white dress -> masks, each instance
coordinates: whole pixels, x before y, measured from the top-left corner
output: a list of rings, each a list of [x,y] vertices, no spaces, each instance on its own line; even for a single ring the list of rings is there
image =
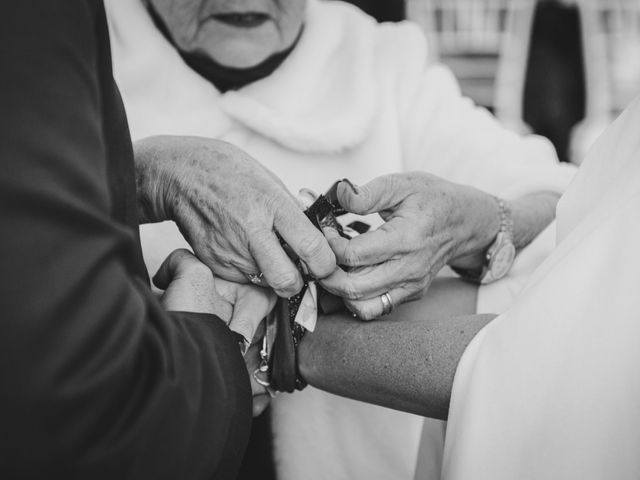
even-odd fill
[[[181,134],[220,138],[241,147],[278,175],[294,193],[304,186],[321,193],[340,177],[362,184],[377,176],[398,171],[426,170],[456,182],[466,183],[507,198],[542,189],[563,192],[574,172],[571,167],[558,165],[552,146],[541,137],[521,137],[502,128],[489,114],[462,97],[455,79],[444,66],[430,65],[426,43],[418,27],[407,23],[379,25],[354,7],[340,2],[308,1],[304,33],[294,51],[271,76],[240,89],[222,94],[185,64],[153,24],[139,0],[108,0],[106,4],[109,16],[115,75],[123,95],[133,139],[156,134]],[[413,479],[423,418],[333,396],[310,387],[300,393],[279,396],[273,404],[275,452],[279,478],[283,480],[346,479]],[[553,231],[548,232],[520,255],[508,279],[480,290],[478,310],[500,313],[527,278],[531,270],[553,247]],[[170,251],[186,244],[173,224],[145,226],[141,231],[144,251],[149,270],[153,272]],[[434,449],[442,449],[442,425],[435,424]]]
[[[465,351],[455,377],[444,456],[443,480],[513,480],[607,480],[640,479],[640,248],[640,102],[638,98],[591,148],[578,174],[559,204],[557,218],[557,247],[532,276],[524,290],[509,309],[480,332]]]

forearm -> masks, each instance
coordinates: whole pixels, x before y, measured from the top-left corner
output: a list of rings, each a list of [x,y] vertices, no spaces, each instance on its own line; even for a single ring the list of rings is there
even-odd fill
[[[299,353],[301,373],[311,385],[335,394],[428,417],[447,419],[452,384],[458,363],[466,347],[478,331],[494,317],[488,315],[460,317],[449,319],[411,319],[395,321],[384,320],[363,323],[346,315],[337,315],[321,319],[316,331],[301,343]]]
[[[306,334],[298,349],[301,374],[311,385],[339,395],[429,417],[446,419],[454,376],[459,361],[466,347],[478,331],[492,319],[490,315],[479,316],[467,315],[475,310],[476,288],[451,278],[443,281],[434,284],[428,296],[418,301],[400,306],[391,316],[379,321],[365,322],[354,319],[349,314],[339,314],[321,318],[315,332]]]
[[[202,176],[223,181],[225,177],[222,172],[232,167],[229,163],[233,156],[230,144],[213,139],[203,139],[196,137],[165,135],[158,135],[137,140],[133,145],[139,218],[141,224],[173,220],[180,224],[189,211],[195,211],[201,208],[205,202],[199,195],[207,195],[207,201],[215,204],[225,200],[216,197],[217,189],[210,189],[205,192],[196,191],[198,183],[195,177]],[[193,191],[186,193],[184,185],[192,186]],[[206,168],[202,168],[202,159],[207,159]],[[200,168],[193,168],[198,162]]]

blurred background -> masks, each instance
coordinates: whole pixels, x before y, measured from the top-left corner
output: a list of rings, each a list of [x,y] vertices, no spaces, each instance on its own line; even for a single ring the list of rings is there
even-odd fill
[[[433,59],[447,64],[459,79],[463,92],[480,104],[488,108],[509,127],[522,132],[534,132],[547,136],[554,144],[561,159],[579,164],[589,146],[602,131],[640,91],[640,0],[351,0],[380,21],[412,20],[420,25],[428,38]]]

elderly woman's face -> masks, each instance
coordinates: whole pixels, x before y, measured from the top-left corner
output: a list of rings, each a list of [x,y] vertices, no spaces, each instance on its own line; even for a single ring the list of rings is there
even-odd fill
[[[284,50],[293,43],[303,22],[306,0],[149,0],[166,25],[176,44],[184,51],[203,54],[223,65],[231,67],[242,68],[256,65],[274,53]]]

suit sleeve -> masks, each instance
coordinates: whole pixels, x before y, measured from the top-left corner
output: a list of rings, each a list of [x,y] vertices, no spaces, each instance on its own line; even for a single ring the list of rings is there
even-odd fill
[[[130,263],[139,247],[133,230],[111,218],[112,200],[107,183],[108,161],[102,114],[104,108],[97,66],[102,13],[100,2],[76,0],[23,0],[6,3],[0,16],[0,259],[0,463],[0,478],[105,478],[166,479],[234,478],[246,444],[251,420],[251,395],[246,369],[233,335],[217,317],[205,315],[166,313],[150,294],[147,285],[133,274]]]

